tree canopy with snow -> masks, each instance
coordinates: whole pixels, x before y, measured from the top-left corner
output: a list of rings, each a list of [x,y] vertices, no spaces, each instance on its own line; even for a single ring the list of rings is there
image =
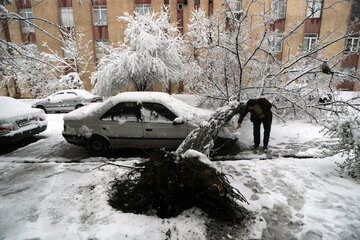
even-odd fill
[[[208,18],[203,10],[194,10],[188,26],[189,30],[188,36],[190,44],[194,47],[194,55],[201,66],[205,69],[196,81],[188,81],[187,88],[209,100],[214,100],[223,104],[227,103],[233,100],[244,101],[250,98],[266,97],[278,108],[277,114],[285,116],[308,116],[312,119],[316,119],[320,110],[334,111],[333,105],[319,102],[319,98],[324,98],[328,94],[332,95],[336,85],[345,80],[352,81],[360,81],[355,72],[346,72],[341,67],[341,62],[349,56],[344,48],[332,55],[325,54],[325,50],[357,33],[356,29],[351,24],[345,33],[340,33],[335,30],[319,38],[313,46],[308,48],[304,45],[302,50],[292,44],[291,40],[305,24],[311,15],[290,24],[285,32],[279,32],[274,25],[277,19],[276,14],[270,14],[269,10],[258,1],[252,0],[245,4],[240,12],[233,9],[229,5],[226,11],[221,11]],[[334,1],[325,8],[315,10],[326,12],[332,11],[342,1]],[[283,51],[289,53],[286,58],[282,56]]]
[[[101,58],[97,70],[92,77],[92,83],[96,84],[94,90],[99,95],[109,96],[132,84],[136,90],[142,91],[147,90],[156,82],[162,83],[165,89],[169,82],[177,82],[181,80],[184,74],[187,65],[184,53],[186,51],[184,41],[177,28],[170,21],[168,11],[160,11],[162,12],[142,15],[137,13],[133,15],[126,13],[118,19],[128,24],[125,34],[124,42],[120,42],[115,46],[108,47],[108,54]]]

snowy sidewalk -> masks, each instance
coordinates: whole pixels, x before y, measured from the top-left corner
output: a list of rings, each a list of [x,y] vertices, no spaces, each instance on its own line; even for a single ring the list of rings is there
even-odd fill
[[[61,136],[62,124],[61,115],[48,115],[49,125],[48,130],[38,137],[37,141],[0,156],[0,239],[8,240],[19,239],[99,239],[131,239],[136,240],[161,239],[250,239],[287,240],[291,239],[316,240],[360,239],[360,182],[346,176],[340,177],[335,164],[344,160],[341,156],[325,157],[320,146],[329,143],[329,139],[323,137],[319,126],[301,122],[291,122],[285,125],[277,123],[273,124],[270,146],[272,158],[266,160],[266,155],[254,153],[249,149],[252,144],[252,127],[250,122],[244,122],[243,127],[240,131],[241,138],[239,145],[242,151],[234,156],[224,157],[224,161],[213,162],[214,166],[228,175],[230,181],[248,200],[250,205],[246,207],[254,212],[254,217],[243,226],[216,225],[211,221],[198,209],[191,209],[174,218],[162,219],[152,216],[130,214],[113,210],[107,203],[107,191],[109,182],[123,174],[125,170],[110,166],[99,168],[103,159],[90,157],[83,148],[67,144]],[[135,157],[115,159],[123,165],[130,165],[143,159]],[[309,158],[297,158],[305,155]],[[297,157],[284,156],[292,154]]]

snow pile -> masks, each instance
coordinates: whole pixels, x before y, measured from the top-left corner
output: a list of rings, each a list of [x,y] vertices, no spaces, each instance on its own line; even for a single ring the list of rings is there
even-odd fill
[[[182,157],[187,158],[198,158],[201,162],[206,164],[210,166],[212,166],[213,165],[211,161],[209,160],[207,156],[202,153],[195,150],[190,149],[188,150],[183,154],[182,153]]]
[[[31,108],[28,104],[23,103],[17,100],[10,97],[0,96],[0,110],[1,114],[0,117],[0,121],[16,120],[24,116],[28,116],[29,118],[41,116],[44,120],[45,119],[45,115],[43,111],[39,109],[35,109]]]

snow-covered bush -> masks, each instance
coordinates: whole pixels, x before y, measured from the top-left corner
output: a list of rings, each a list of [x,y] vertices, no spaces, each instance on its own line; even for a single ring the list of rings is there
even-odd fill
[[[327,146],[332,154],[340,153],[346,156],[346,160],[342,163],[337,163],[340,169],[340,173],[348,172],[352,177],[360,177],[360,114],[349,116],[344,116],[336,120],[330,120],[325,123],[325,130],[328,135],[339,140],[336,144]]]

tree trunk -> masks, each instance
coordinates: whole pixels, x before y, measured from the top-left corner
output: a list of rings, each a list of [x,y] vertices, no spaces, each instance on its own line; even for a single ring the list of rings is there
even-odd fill
[[[211,115],[207,121],[201,123],[198,128],[194,129],[187,137],[178,148],[176,152],[181,154],[186,152],[187,150],[192,149],[203,153],[209,157],[210,152],[214,145],[214,142],[222,126],[228,121],[236,114],[240,113],[244,106],[244,105],[236,101],[232,101],[228,105],[221,108],[217,109],[215,113]]]

